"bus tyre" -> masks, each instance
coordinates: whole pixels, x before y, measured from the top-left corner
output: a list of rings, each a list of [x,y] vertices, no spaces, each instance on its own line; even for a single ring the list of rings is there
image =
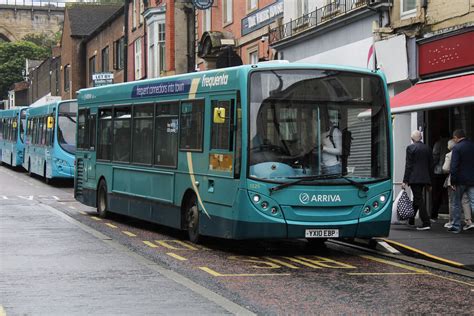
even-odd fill
[[[97,210],[99,217],[104,218],[106,218],[108,214],[107,205],[107,186],[104,180],[101,180],[98,189],[98,193]]]
[[[28,167],[27,171],[29,176],[31,177],[32,176],[31,167],[31,162],[29,158],[28,163]]]
[[[188,234],[189,240],[193,243],[198,243],[200,238],[199,231],[199,210],[197,204],[196,196],[193,195],[190,199],[187,205],[186,210],[186,227]]]

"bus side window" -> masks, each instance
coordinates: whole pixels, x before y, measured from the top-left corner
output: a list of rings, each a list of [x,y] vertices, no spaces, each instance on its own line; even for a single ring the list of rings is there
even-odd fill
[[[131,119],[131,106],[126,107],[118,107],[114,109],[113,132],[114,141],[113,152],[113,160],[123,162],[130,162],[131,142],[131,129],[130,125]]]
[[[91,114],[93,115],[89,115],[88,120],[88,125],[87,123],[89,138],[89,149],[91,150],[95,150],[96,142],[96,121],[97,115],[95,114]]]
[[[228,151],[232,151],[233,145],[232,129],[233,121],[233,100],[227,100],[223,101],[219,100],[212,100],[212,106],[211,115],[214,115],[215,108],[221,108],[225,109],[226,116],[223,123],[217,123],[212,119],[211,140],[211,149],[218,149]]]
[[[88,132],[87,120],[88,110],[84,109],[82,109],[78,111],[77,132],[77,148],[83,149],[87,149],[89,148],[87,131]]]
[[[101,109],[99,112],[98,140],[97,149],[97,159],[107,160],[111,160],[112,152],[111,153],[112,131],[112,109]]]
[[[154,164],[159,166],[176,167],[177,163],[178,135],[179,125],[178,120],[179,110],[179,103],[159,103],[156,105],[155,128],[155,151]]]
[[[196,100],[192,101],[182,101],[180,109],[180,124],[179,128],[180,134],[180,149],[186,151],[202,151],[203,147],[204,105],[204,100]]]
[[[154,104],[142,104],[134,106],[133,131],[132,141],[133,147],[132,162],[150,165],[152,164],[153,152],[153,126]]]

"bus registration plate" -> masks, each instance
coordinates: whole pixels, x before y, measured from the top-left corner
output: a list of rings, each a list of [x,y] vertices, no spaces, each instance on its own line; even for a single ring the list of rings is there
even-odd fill
[[[334,238],[339,237],[339,230],[337,229],[306,229],[305,232],[305,237],[308,238]]]

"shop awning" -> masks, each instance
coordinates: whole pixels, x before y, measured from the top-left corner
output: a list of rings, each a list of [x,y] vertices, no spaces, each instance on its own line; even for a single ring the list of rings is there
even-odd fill
[[[392,98],[390,104],[392,113],[399,113],[426,110],[445,107],[465,104],[470,102],[474,102],[474,73],[461,76],[422,82],[421,82],[397,95]]]

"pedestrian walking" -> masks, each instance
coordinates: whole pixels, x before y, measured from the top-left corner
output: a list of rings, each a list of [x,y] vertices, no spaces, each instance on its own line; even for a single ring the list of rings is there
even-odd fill
[[[456,143],[452,138],[448,143],[447,147],[449,151],[445,156],[445,160],[442,169],[444,173],[448,175],[444,184],[444,186],[448,191],[448,201],[449,217],[449,221],[443,226],[446,228],[451,228],[453,221],[452,211],[453,207],[454,195],[454,191],[452,188],[450,174],[449,176],[450,169],[452,150]],[[462,230],[466,230],[474,228],[474,224],[472,222],[472,212],[469,199],[467,192],[464,192],[461,203],[463,212],[464,212],[465,224]]]
[[[453,207],[452,211],[453,219],[452,227],[448,228],[448,231],[452,233],[461,233],[461,213],[462,195],[466,192],[470,200],[471,212],[474,207],[474,143],[466,138],[464,130],[458,129],[453,132],[453,138],[456,144],[453,148],[452,152],[450,170],[452,191],[454,191],[453,202]]]
[[[405,170],[402,187],[404,189],[409,185],[413,193],[413,206],[415,213],[419,212],[420,218],[422,221],[422,225],[416,228],[418,230],[427,230],[431,229],[430,217],[427,211],[424,195],[425,189],[430,189],[432,180],[432,172],[433,162],[432,151],[430,147],[421,141],[422,137],[421,132],[417,130],[414,130],[411,135],[412,144],[406,147],[406,159]],[[415,222],[415,217],[409,219],[409,224],[414,226]]]
[[[448,143],[449,137],[447,137],[443,134],[440,139],[436,141],[433,147],[433,154],[434,172],[432,186],[432,205],[430,217],[432,222],[436,222],[438,218],[439,210],[445,198],[446,194],[446,189],[444,186],[445,180],[446,182],[447,174],[443,170],[443,166],[448,149]]]

